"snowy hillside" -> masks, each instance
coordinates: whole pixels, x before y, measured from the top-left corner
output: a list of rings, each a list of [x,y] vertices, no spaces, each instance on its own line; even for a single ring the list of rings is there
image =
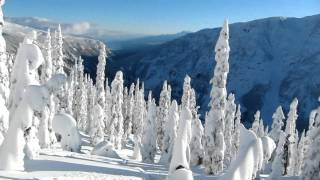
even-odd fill
[[[230,24],[230,72],[228,80],[228,92],[235,92],[236,98],[241,104],[245,120],[252,120],[255,111],[261,109],[263,119],[270,124],[272,114],[280,103],[287,112],[290,103],[295,96],[299,99],[299,116],[298,127],[306,125],[310,110],[317,106],[317,98],[320,94],[319,90],[320,82],[319,74],[320,56],[320,48],[318,44],[320,40],[320,15],[301,18],[290,18],[274,17],[242,23]],[[117,69],[123,69],[125,76],[133,80],[139,76],[145,83],[146,89],[151,89],[158,94],[163,80],[167,79],[173,88],[173,97],[177,98],[181,96],[183,79],[186,73],[192,77],[192,85],[196,90],[202,110],[202,116],[207,108],[210,88],[207,84],[213,73],[214,57],[213,48],[218,36],[219,28],[214,29],[205,29],[198,32],[189,34],[180,38],[150,49],[143,49],[127,56],[115,57],[111,64]]]
[[[71,61],[78,58],[80,55],[83,56],[97,56],[99,52],[98,51],[98,43],[99,41],[87,38],[78,37],[69,35],[64,36],[64,51],[65,59],[67,63],[68,68],[69,67],[75,63]],[[19,44],[23,39],[27,33],[28,33],[32,30],[37,30],[39,38],[38,36],[39,43],[43,43],[45,39],[46,35],[46,31],[44,31],[40,29],[35,29],[31,27],[19,25],[14,23],[6,22],[4,28],[4,38],[6,39],[7,45],[7,51],[14,54],[17,50],[17,48]],[[52,31],[58,27],[56,26],[54,27],[53,27]]]

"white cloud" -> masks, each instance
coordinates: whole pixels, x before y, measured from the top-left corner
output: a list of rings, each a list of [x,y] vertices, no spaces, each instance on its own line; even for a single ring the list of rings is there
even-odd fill
[[[65,27],[64,32],[68,34],[74,34],[78,35],[85,34],[89,32],[91,28],[91,24],[88,22],[81,22],[79,23],[71,24]]]

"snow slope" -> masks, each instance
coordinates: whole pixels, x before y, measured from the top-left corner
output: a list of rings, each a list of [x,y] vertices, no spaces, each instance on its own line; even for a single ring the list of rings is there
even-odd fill
[[[87,38],[79,37],[77,36],[65,35],[63,40],[64,40],[63,48],[64,52],[66,65],[69,67],[73,64],[74,59],[76,59],[80,56],[96,56],[99,54],[99,50],[98,46],[99,42],[100,41]],[[20,42],[22,42],[25,35],[33,30],[36,30],[38,33],[38,44],[44,43],[46,35],[46,30],[44,31],[40,29],[36,29],[28,26],[24,26],[9,22],[5,22],[4,31],[3,35],[7,43],[7,51],[15,55],[18,46]],[[52,33],[53,31],[55,29],[52,29]]]
[[[308,114],[317,104],[317,98],[320,94],[319,88],[320,84],[319,72],[320,56],[320,14],[302,18],[291,18],[275,17],[240,23],[230,24],[230,73],[228,77],[228,92],[234,92],[236,96],[236,101],[241,103],[244,121],[253,121],[253,115],[255,111],[261,108],[262,118],[270,124],[272,114],[278,105],[283,105],[285,112],[289,109],[289,104],[296,95],[300,101],[298,127],[305,125]],[[133,80],[138,77],[145,82],[145,88],[154,90],[154,94],[158,95],[161,88],[162,81],[167,79],[173,88],[173,97],[180,99],[184,75],[189,74],[192,79],[192,86],[196,89],[203,116],[208,104],[210,88],[209,81],[212,76],[214,67],[214,46],[217,40],[220,28],[213,29],[205,29],[198,32],[189,34],[177,39],[149,49],[142,49],[125,57],[122,53],[120,57],[114,57],[114,61],[110,62],[115,69],[124,69],[125,79]],[[114,72],[109,72],[108,76],[113,76]]]

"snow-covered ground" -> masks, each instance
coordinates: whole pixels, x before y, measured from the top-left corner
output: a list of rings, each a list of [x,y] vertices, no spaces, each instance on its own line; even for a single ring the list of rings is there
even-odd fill
[[[0,171],[0,179],[43,179],[47,180],[54,179],[97,179],[120,180],[138,180],[142,179],[149,180],[162,180],[166,178],[168,171],[168,165],[143,163],[132,159],[133,149],[132,144],[128,144],[125,149],[118,152],[121,158],[120,159],[104,157],[90,154],[93,147],[86,143],[87,140],[85,136],[83,140],[85,145],[82,148],[80,153],[71,152],[62,150],[59,146],[53,149],[42,149],[40,155],[36,160],[25,160],[25,171]],[[204,175],[203,167],[194,167],[192,168],[194,179],[197,180],[214,180],[219,178],[217,177]],[[293,177],[283,177],[284,180],[296,180],[299,178]],[[261,175],[262,179],[266,179],[267,175]],[[159,155],[157,155],[155,159],[159,159]]]

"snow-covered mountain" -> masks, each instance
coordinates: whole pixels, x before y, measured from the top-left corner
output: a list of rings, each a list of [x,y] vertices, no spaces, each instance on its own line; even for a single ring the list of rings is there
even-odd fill
[[[98,40],[69,35],[65,35],[64,38],[64,45],[63,43],[65,59],[67,64],[67,66],[69,66],[74,63],[74,59],[76,59],[80,56],[97,56],[99,51],[98,48]],[[35,29],[38,33],[38,39],[39,43],[44,42],[46,34],[46,31],[44,31],[40,28],[35,28],[27,26],[24,26],[9,22],[5,22],[4,31],[4,38],[6,39],[7,45],[7,50],[11,53],[15,53],[20,42],[21,43],[22,42],[25,35]],[[56,27],[52,27],[53,29],[57,28],[57,26]]]
[[[231,49],[230,60],[230,72],[228,80],[228,91],[236,94],[236,101],[240,102],[242,106],[243,117],[245,121],[251,121],[256,110],[261,109],[263,119],[270,124],[272,114],[278,105],[282,105],[287,112],[290,103],[296,96],[299,100],[299,115],[298,128],[306,124],[310,110],[316,107],[318,97],[320,93],[320,67],[320,14],[302,18],[292,18],[274,17],[242,23],[230,24],[230,45]],[[177,39],[152,48],[145,49],[126,55],[115,56],[110,65],[109,77],[113,75],[115,69],[122,69],[127,79],[131,81],[138,77],[145,82],[146,89],[152,89],[157,96],[163,81],[167,79],[173,87],[173,96],[180,99],[184,75],[189,74],[192,78],[192,84],[198,95],[198,102],[202,109],[202,116],[207,108],[211,86],[208,82],[212,76],[215,63],[214,58],[214,48],[220,28],[205,29],[198,32],[189,34]]]

